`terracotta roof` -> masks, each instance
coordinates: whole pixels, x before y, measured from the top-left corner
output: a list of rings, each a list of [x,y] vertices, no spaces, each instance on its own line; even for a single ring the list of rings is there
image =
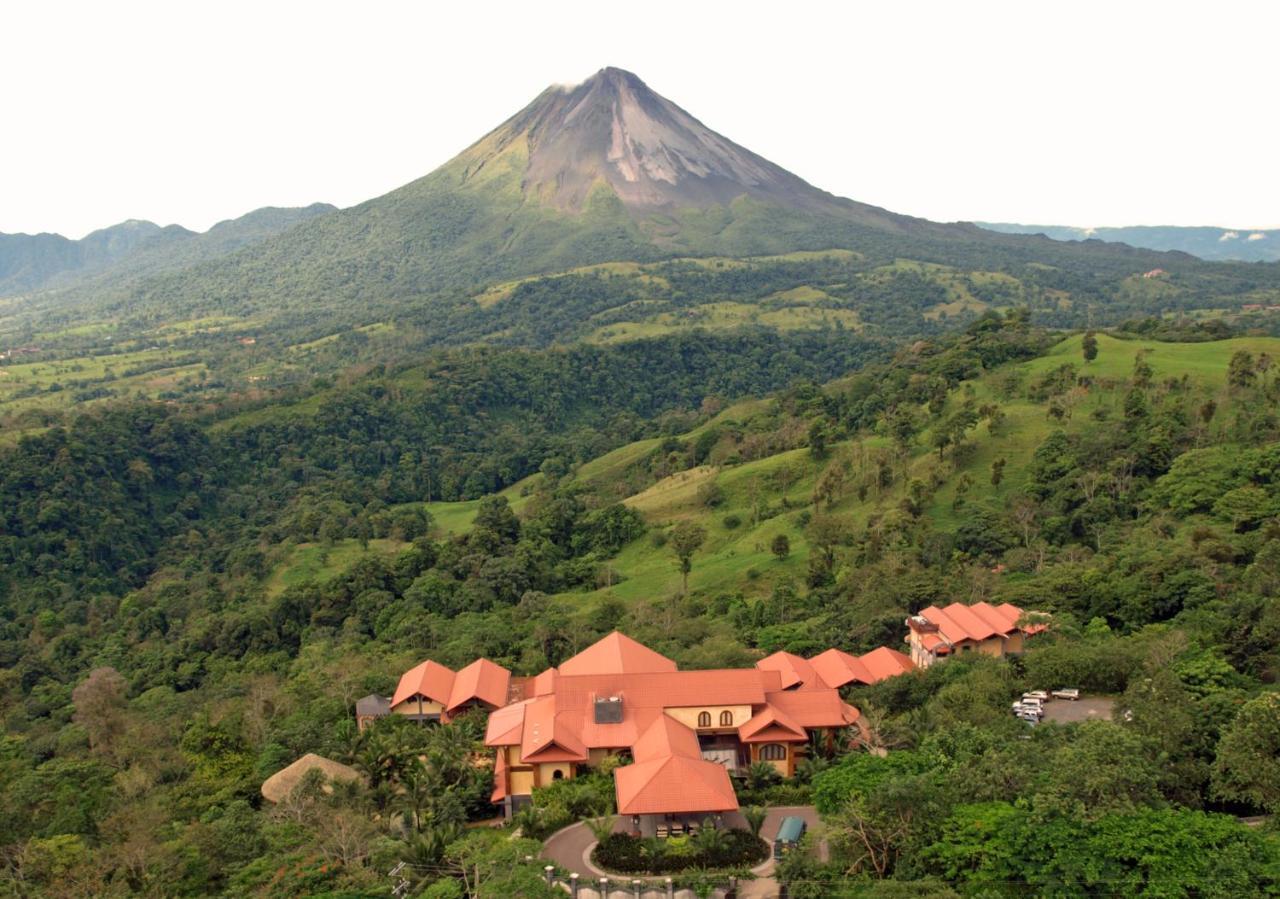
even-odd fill
[[[743,743],[782,742],[802,742],[808,739],[803,727],[771,703],[766,706],[738,729],[739,738]]]
[[[455,674],[452,670],[431,660],[426,660],[402,675],[391,702],[393,708],[405,700],[420,694],[429,699],[442,704],[447,704],[452,690]]]
[[[943,608],[931,606],[921,611],[920,616],[937,625],[942,638],[952,645],[966,640],[981,641],[998,635],[1006,636],[1019,630],[1017,623],[1023,613],[1020,608],[1007,603],[994,607],[982,601],[969,606],[959,603],[953,603]],[[925,639],[921,641],[931,650],[942,641]],[[1031,628],[1026,628],[1027,633],[1036,632]]]
[[[321,771],[328,781],[358,780],[362,776],[354,768],[312,753],[307,753],[288,766],[269,777],[261,786],[261,794],[270,802],[277,803],[288,797],[291,792],[302,783],[308,772],[315,770]],[[332,788],[326,783],[325,792],[332,792]]]
[[[454,679],[446,709],[451,712],[469,701],[478,700],[494,708],[502,707],[507,703],[510,672],[487,659],[480,658],[458,671]]]
[[[674,755],[666,758],[624,766],[614,771],[618,812],[624,815],[659,814],[689,814],[724,812],[738,810],[738,803],[726,768],[714,762]]]
[[[676,663],[616,630],[594,644],[561,664],[558,671],[562,675],[599,675],[633,673],[676,672]]]
[[[587,757],[587,748],[566,722],[562,723],[557,714],[557,695],[533,699],[525,707],[521,744],[521,758],[526,761],[552,762],[561,761],[585,761]]]
[[[494,769],[494,788],[491,794],[490,801],[495,804],[501,802],[508,794],[508,770],[507,753],[503,751],[497,753]]]
[[[1022,618],[1024,611],[1020,608],[1009,603],[1005,603],[995,608],[998,612],[1015,624]],[[1047,629],[1047,625],[1042,623],[1030,624],[1020,628],[1025,633],[1029,635],[1039,633]]]
[[[674,755],[692,758],[701,758],[701,750],[696,733],[688,727],[665,714],[660,714],[644,731],[632,746],[632,754],[635,762],[647,762]]]
[[[822,728],[841,727],[853,723],[858,716],[857,710],[842,701],[835,690],[823,691],[788,691],[768,694],[767,701],[802,728]]]
[[[915,666],[909,656],[897,650],[887,647],[879,647],[859,657],[859,661],[863,664],[873,679],[867,683],[877,683],[888,678],[914,670]]]
[[[870,684],[874,682],[873,675],[862,660],[838,649],[831,648],[809,660],[811,666],[829,687],[838,688],[850,683]]]
[[[791,689],[796,687],[824,689],[830,686],[807,660],[797,655],[782,651],[778,651],[756,662],[756,668],[763,670],[774,670],[780,673],[783,689]]]
[[[555,668],[549,668],[533,678],[532,685],[532,696],[538,696],[547,695],[554,692],[556,680],[558,675]]]
[[[533,700],[526,700],[496,710],[490,713],[486,727],[485,744],[489,746],[502,746],[521,744],[525,710]]]

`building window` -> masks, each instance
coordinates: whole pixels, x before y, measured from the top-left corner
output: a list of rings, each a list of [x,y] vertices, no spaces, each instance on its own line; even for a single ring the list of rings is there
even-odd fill
[[[712,722],[711,714],[707,710],[699,713],[697,721],[697,726],[701,728],[710,727]]]
[[[760,750],[760,759],[766,761],[781,761],[786,759],[787,755],[786,747],[782,744],[764,744]]]
[[[732,711],[726,711],[721,711],[719,722],[721,727],[731,727],[733,724],[733,715]]]
[[[555,781],[563,779],[564,775],[563,771],[559,769],[554,769],[552,775],[552,780]]]

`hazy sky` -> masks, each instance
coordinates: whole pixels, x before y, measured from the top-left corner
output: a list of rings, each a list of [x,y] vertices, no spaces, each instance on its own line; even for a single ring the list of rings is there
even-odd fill
[[[906,213],[942,220],[988,220],[1070,225],[1197,224],[1247,228],[1280,227],[1280,79],[1274,42],[1280,31],[1280,3],[1203,2],[1184,9],[1172,2],[865,3],[733,2],[534,3],[254,2],[72,3],[43,0],[0,5],[0,231],[56,231],[74,236],[130,217],[197,228],[265,205],[354,204],[424,175],[523,106],[550,82],[578,82],[606,64],[627,68],[711,127],[829,191]]]

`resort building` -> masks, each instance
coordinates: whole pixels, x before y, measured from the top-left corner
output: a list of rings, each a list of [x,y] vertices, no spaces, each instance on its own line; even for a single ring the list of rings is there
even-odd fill
[[[625,815],[698,815],[735,810],[737,805],[729,774],[762,760],[789,777],[812,739],[833,739],[837,730],[856,725],[860,713],[810,669],[801,679],[784,672],[778,653],[753,668],[679,671],[673,661],[616,631],[579,654],[531,679],[513,679],[513,694],[523,690],[524,697],[490,714],[485,743],[496,751],[494,803],[501,803],[508,814],[529,798],[534,788],[566,779],[614,754],[635,762],[614,770],[618,813]]]
[[[613,770],[618,812],[637,820],[657,815],[692,818],[736,810],[737,803],[730,775],[760,761],[769,764],[789,778],[812,744],[833,744],[839,731],[859,725],[860,712],[844,700],[840,689],[853,685],[872,685],[959,652],[977,651],[995,655],[1021,652],[1024,637],[1043,629],[1043,625],[1018,626],[1024,614],[1015,605],[929,607],[907,621],[910,656],[885,646],[857,656],[832,648],[809,658],[785,652],[773,652],[751,668],[680,671],[673,660],[616,631],[560,664],[532,677],[519,677],[483,658],[456,672],[430,659],[404,673],[392,697],[368,696],[356,703],[360,729],[386,715],[402,715],[423,724],[446,723],[467,708],[480,708],[489,713],[484,743],[494,751],[495,788],[491,799],[508,815],[531,798],[534,789],[575,776],[614,755],[630,762]]]
[[[954,603],[942,608],[931,606],[906,620],[911,661],[915,667],[925,668],[942,659],[963,653],[977,651],[996,657],[1023,652],[1025,638],[1046,629],[1044,624],[1018,624],[1024,617],[1023,609],[1007,603],[995,607],[980,601],[972,605]]]

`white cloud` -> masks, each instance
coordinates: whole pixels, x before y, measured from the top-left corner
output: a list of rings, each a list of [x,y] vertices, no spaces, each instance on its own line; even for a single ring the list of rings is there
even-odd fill
[[[1267,234],[1260,232],[1255,232],[1248,235],[1247,240],[1250,241],[1254,241],[1263,240],[1267,238]]]
[[[1239,237],[1239,233],[1235,231],[1225,231],[1219,238],[1220,242],[1238,239]]]

